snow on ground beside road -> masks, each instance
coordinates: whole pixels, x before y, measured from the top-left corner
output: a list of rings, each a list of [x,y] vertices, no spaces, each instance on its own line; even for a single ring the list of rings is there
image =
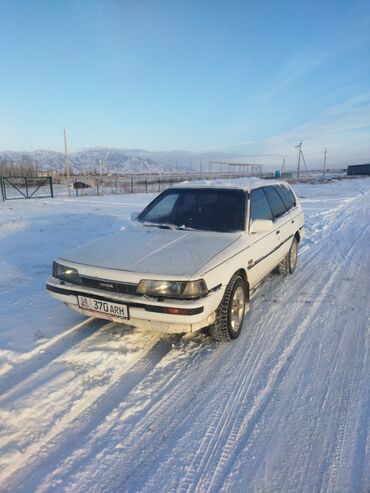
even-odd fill
[[[45,280],[51,273],[51,265],[54,258],[69,249],[100,236],[114,232],[127,225],[131,212],[142,209],[153,196],[141,194],[128,197],[120,196],[89,199],[85,198],[60,199],[20,200],[6,202],[0,210],[0,265],[1,269],[0,288],[1,298],[0,317],[2,321],[0,333],[0,349],[9,351],[11,361],[25,351],[31,350],[45,339],[57,334],[83,318],[67,309],[63,304],[51,299],[45,291]],[[7,359],[7,355],[3,352],[2,357]]]
[[[108,322],[85,319],[48,296],[44,287],[54,257],[83,242],[127,226],[131,211],[140,210],[154,195],[90,197],[5,202],[0,210],[0,473],[0,491],[366,491],[370,489],[370,398],[368,380],[370,372],[369,318],[370,310],[370,179],[350,179],[323,185],[295,185],[305,212],[307,238],[300,250],[299,266],[292,278],[269,277],[256,292],[239,341],[221,346],[202,335],[190,340],[136,330]]]

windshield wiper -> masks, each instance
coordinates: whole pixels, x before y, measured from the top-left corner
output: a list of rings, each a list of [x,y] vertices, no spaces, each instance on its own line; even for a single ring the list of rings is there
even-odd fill
[[[177,231],[178,230],[191,231],[195,231],[195,229],[194,228],[183,225],[179,226],[176,226]]]
[[[188,227],[184,225],[177,226],[177,225],[169,223],[153,223],[147,222],[149,223],[144,223],[142,224],[146,227],[157,227],[163,229],[177,230],[190,231],[194,231],[194,228]]]
[[[148,227],[157,227],[163,229],[174,229],[177,228],[173,225],[165,223],[161,224],[162,223],[143,223],[143,226]]]

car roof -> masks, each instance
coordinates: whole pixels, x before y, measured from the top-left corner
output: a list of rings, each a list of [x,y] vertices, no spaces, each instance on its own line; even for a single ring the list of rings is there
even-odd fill
[[[286,182],[278,180],[272,180],[256,178],[252,177],[253,178],[227,179],[206,180],[194,181],[185,181],[174,185],[172,188],[183,188],[190,189],[194,188],[201,189],[207,188],[218,189],[228,189],[249,191],[255,189],[268,186],[284,185],[288,185]]]

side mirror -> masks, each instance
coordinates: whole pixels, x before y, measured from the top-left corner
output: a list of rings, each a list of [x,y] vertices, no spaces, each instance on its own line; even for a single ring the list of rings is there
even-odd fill
[[[137,217],[138,219],[139,213],[140,212],[138,212],[134,211],[136,212],[131,212],[130,217],[131,221],[136,221]]]
[[[273,228],[273,223],[271,220],[261,219],[255,219],[257,220],[253,220],[250,226],[250,233],[255,234],[259,233],[263,233],[271,231]]]

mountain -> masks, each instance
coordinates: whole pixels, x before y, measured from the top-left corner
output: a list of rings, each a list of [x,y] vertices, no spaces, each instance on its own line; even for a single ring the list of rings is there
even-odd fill
[[[100,161],[102,164],[102,172],[107,173],[134,174],[169,173],[173,173],[176,169],[176,163],[171,164],[150,158],[145,151],[135,150],[126,150],[107,148],[92,148],[68,154],[72,169],[75,174],[96,172],[100,172]],[[5,151],[0,153],[0,167],[18,166],[23,167],[33,166],[42,171],[59,171],[61,172],[65,170],[65,157],[63,153],[49,150],[35,150],[37,151],[25,152]],[[180,172],[185,170],[179,168]]]
[[[199,171],[206,172],[209,168],[209,161],[253,162],[250,156],[241,156],[236,154],[220,152],[200,152],[196,153],[184,151],[157,151],[153,152],[140,149],[122,149],[97,147],[77,151],[69,154],[70,163],[75,174],[96,172],[100,171],[100,160],[102,164],[102,173],[139,174],[164,173]],[[65,159],[63,153],[49,150],[36,150],[31,152],[0,151],[0,174],[2,168],[14,165],[29,167],[31,165],[39,170],[48,171],[58,171],[63,172],[65,168]],[[222,166],[216,164],[212,166],[214,170],[221,170]]]

